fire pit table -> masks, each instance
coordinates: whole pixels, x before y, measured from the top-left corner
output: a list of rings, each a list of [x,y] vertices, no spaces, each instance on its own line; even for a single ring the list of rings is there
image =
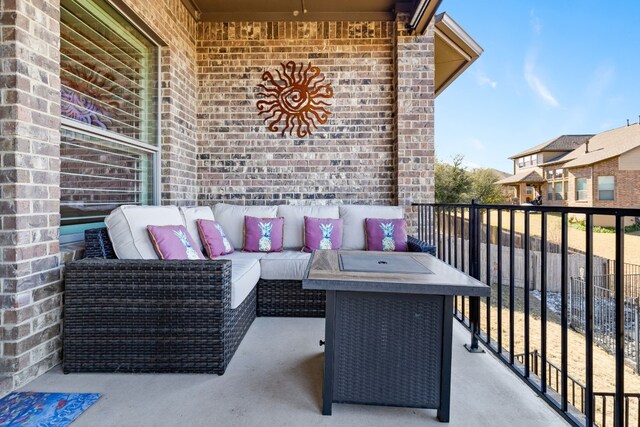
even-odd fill
[[[491,295],[489,287],[425,253],[317,250],[313,253],[303,279],[303,288],[326,290],[326,313],[323,397],[323,415],[331,415],[332,403],[350,403],[437,409],[438,420],[449,422],[450,402],[453,295],[485,297]]]

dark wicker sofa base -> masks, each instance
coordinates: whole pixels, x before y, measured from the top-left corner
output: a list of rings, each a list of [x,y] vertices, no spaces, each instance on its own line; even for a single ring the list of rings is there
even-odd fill
[[[260,279],[257,286],[257,316],[262,317],[325,317],[325,291],[313,290],[303,290],[301,280],[268,280]]]
[[[124,260],[116,259],[105,229],[86,231],[86,256],[93,257],[68,264],[65,273],[63,369],[65,373],[80,372],[180,372],[224,374],[227,366],[256,316],[325,317],[325,291],[303,290],[301,280],[259,280],[258,284],[241,305],[235,309],[231,309],[231,260],[190,261]],[[410,237],[409,250],[433,253],[434,248]]]
[[[63,367],[64,373],[79,372],[169,372],[214,373],[222,375],[240,343],[256,316],[256,289],[252,291],[239,307],[231,309],[231,260],[188,261],[130,260],[108,259],[115,256],[104,228],[87,232],[87,254],[96,257],[73,262],[66,266],[65,281]]]
[[[282,317],[325,317],[325,291],[315,290],[308,290],[302,289],[302,282],[299,280],[268,280],[260,279],[258,285],[257,316],[261,317],[265,316]],[[429,253],[435,256],[435,247],[413,237],[408,237],[408,249],[412,252],[424,252]]]

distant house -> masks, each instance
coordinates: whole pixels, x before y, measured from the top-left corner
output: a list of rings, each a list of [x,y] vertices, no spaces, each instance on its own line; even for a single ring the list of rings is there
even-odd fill
[[[497,181],[501,185],[514,186],[518,189],[517,198],[520,203],[530,201],[540,193],[544,205],[584,207],[640,207],[638,192],[640,181],[640,123],[609,130],[595,135],[564,135],[511,157],[514,161],[514,176]],[[601,218],[596,222],[600,225],[611,225],[609,219]]]
[[[567,188],[564,184],[564,176],[549,180],[545,179],[544,165],[550,162],[558,161],[586,142],[594,135],[563,135],[543,143],[510,157],[514,161],[513,175],[498,181],[498,183],[515,189],[513,202],[517,204],[531,202],[538,194],[542,195],[547,183],[553,183],[555,191],[557,180],[561,183],[557,188],[560,194],[558,200],[562,197],[566,197]]]

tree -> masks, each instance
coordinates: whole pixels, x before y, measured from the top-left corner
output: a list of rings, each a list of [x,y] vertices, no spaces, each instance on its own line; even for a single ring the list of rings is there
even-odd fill
[[[502,188],[496,182],[501,178],[497,172],[491,169],[478,168],[473,170],[470,174],[471,187],[468,195],[468,199],[476,199],[483,204],[504,204],[506,201]]]
[[[463,156],[459,154],[454,156],[452,164],[441,162],[436,159],[435,170],[435,198],[437,203],[461,203],[470,201],[464,195],[469,191],[471,183],[469,172],[462,166]]]
[[[497,172],[491,169],[480,168],[469,171],[462,165],[464,156],[460,154],[454,156],[451,164],[436,160],[435,169],[435,198],[437,203],[470,203],[474,198],[483,204],[500,204],[507,203],[501,186],[495,183],[501,178]]]

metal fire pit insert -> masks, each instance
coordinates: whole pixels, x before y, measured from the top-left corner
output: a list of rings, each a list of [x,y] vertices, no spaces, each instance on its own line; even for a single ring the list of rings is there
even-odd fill
[[[433,272],[412,257],[400,257],[381,253],[371,252],[363,254],[353,254],[343,253],[339,254],[339,263],[341,271],[350,272],[371,272],[394,273],[423,274],[433,274]]]

